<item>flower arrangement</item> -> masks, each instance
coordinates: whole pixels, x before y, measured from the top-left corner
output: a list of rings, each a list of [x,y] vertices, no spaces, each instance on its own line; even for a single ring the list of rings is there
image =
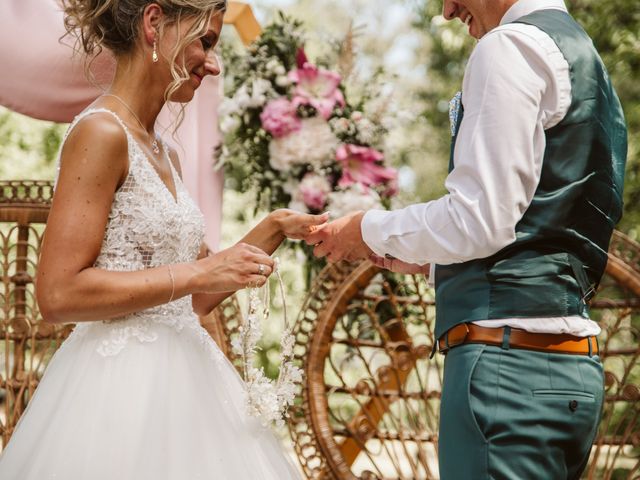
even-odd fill
[[[391,197],[396,194],[397,171],[385,165],[384,136],[387,130],[383,122],[386,108],[385,98],[369,87],[356,101],[347,95],[345,58],[353,54],[351,30],[337,53],[337,62],[342,68],[331,69],[311,62],[305,52],[301,23],[280,14],[279,18],[267,27],[261,36],[244,55],[226,51],[224,64],[228,66],[225,76],[227,95],[220,108],[221,127],[224,137],[219,159],[227,167],[227,177],[234,187],[242,191],[253,189],[257,196],[257,205],[269,209],[286,207],[305,212],[316,213],[329,210],[334,218],[356,210],[372,208],[388,208]]]
[[[265,319],[269,317],[270,294],[269,283],[266,282],[264,292],[264,299],[260,298],[258,288],[252,288],[249,292],[249,308],[238,336],[232,340],[232,351],[241,357],[246,388],[246,406],[248,414],[259,419],[264,427],[273,423],[277,426],[282,426],[289,406],[293,404],[295,396],[295,384],[301,382],[303,374],[301,369],[293,364],[293,350],[295,339],[287,319],[286,306],[284,308],[284,330],[281,338],[280,353],[280,365],[278,379],[272,380],[266,376],[263,369],[255,367],[255,359],[258,348],[258,342],[262,336],[261,315]],[[283,305],[286,305],[284,287],[276,259],[275,273],[278,279]]]

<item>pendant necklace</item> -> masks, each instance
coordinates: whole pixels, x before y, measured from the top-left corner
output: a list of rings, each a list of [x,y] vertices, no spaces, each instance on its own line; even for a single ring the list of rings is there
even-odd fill
[[[110,96],[116,98],[133,116],[141,127],[147,134],[150,140],[151,136],[146,129],[141,121],[135,113],[122,98],[115,94],[111,93],[106,93],[102,96]],[[160,150],[157,138],[154,137],[151,143],[152,149],[155,155],[160,154]]]

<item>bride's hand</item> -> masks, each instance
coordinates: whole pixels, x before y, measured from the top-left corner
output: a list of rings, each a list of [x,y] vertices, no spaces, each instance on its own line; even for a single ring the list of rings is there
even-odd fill
[[[196,264],[196,280],[199,286],[198,290],[202,293],[212,293],[233,292],[248,287],[258,287],[263,285],[274,270],[274,262],[272,258],[259,248],[245,243],[239,243],[231,247],[199,260]]]
[[[302,213],[287,209],[279,209],[272,212],[276,219],[283,235],[291,239],[303,239],[328,221],[329,217],[328,213],[316,215]]]

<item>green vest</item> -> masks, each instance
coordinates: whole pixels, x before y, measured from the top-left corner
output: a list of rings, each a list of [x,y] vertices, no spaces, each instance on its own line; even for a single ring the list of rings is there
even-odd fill
[[[572,101],[566,117],[557,125],[545,131],[546,143],[540,181],[531,203],[516,227],[516,240],[492,256],[457,264],[436,266],[436,339],[456,324],[479,320],[509,318],[553,317],[579,315],[588,318],[587,301],[593,293],[606,267],[608,246],[614,226],[621,217],[623,180],[627,149],[626,129],[621,105],[611,84],[605,68],[588,35],[567,13],[557,10],[542,10],[520,18],[516,22],[533,25],[545,32],[553,39],[569,64]],[[461,111],[453,138],[450,168],[453,168],[453,152],[462,115]],[[509,132],[496,132],[496,142],[503,133]]]

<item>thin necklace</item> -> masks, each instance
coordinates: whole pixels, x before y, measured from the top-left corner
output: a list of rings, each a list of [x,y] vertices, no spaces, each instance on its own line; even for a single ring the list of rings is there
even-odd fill
[[[111,93],[106,93],[102,96],[110,96],[116,98],[133,116],[141,127],[147,134],[150,140],[151,136],[148,132],[139,118],[135,113],[122,98],[115,94]],[[152,150],[157,156],[160,152],[158,141],[154,136],[151,142]]]

